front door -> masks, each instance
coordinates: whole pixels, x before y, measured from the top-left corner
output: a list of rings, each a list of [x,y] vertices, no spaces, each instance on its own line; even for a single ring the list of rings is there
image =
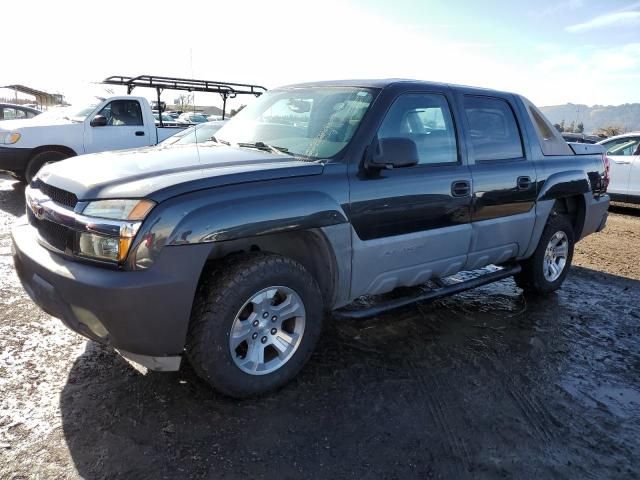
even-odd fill
[[[473,232],[472,243],[466,269],[472,270],[493,263],[500,264],[523,253],[528,246],[535,221],[536,182],[537,178],[534,163],[526,157],[520,126],[509,97],[502,98],[491,96],[459,95],[466,125],[466,138],[469,155],[469,165],[473,182],[472,223]]]
[[[407,138],[415,142],[419,155],[419,164],[409,167],[369,171],[362,165],[350,171],[351,202],[350,212],[353,229],[353,258],[352,297],[387,292],[399,286],[417,285],[432,278],[450,275],[460,270],[466,262],[471,236],[470,218],[471,176],[459,153],[459,142],[450,106],[451,99],[446,91],[425,92],[401,94],[395,99],[380,126],[377,135],[378,139],[393,137]]]
[[[632,162],[630,171],[628,187],[628,200],[636,203],[640,203],[640,138],[637,138],[639,144],[636,149],[635,153],[632,158]]]
[[[85,153],[91,153],[140,147],[150,145],[149,130],[143,123],[143,117],[140,104],[137,100],[113,100],[106,105],[96,114],[105,117],[107,122],[105,126],[91,126],[90,123],[93,117],[85,121],[84,143]]]

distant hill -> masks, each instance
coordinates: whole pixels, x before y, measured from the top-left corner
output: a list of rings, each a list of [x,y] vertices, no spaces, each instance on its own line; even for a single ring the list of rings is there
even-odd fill
[[[595,105],[591,107],[585,105],[568,103],[563,105],[545,106],[540,108],[552,123],[560,123],[563,119],[567,126],[572,122],[583,123],[585,133],[590,133],[605,126],[618,125],[623,127],[627,131],[640,130],[640,103],[625,104],[616,106],[611,106]]]

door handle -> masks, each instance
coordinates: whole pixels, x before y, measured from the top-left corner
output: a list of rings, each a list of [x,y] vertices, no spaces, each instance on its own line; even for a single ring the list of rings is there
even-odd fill
[[[135,136],[143,136],[145,135],[144,131],[136,131],[135,134]]]
[[[617,164],[631,164],[631,163],[630,159],[629,161],[625,160],[615,160],[613,161]]]
[[[457,197],[464,197],[470,195],[471,187],[470,182],[466,180],[453,181],[451,187],[451,192],[452,196]]]
[[[522,176],[517,178],[517,188],[520,190],[526,190],[530,188],[532,183],[530,177],[526,176]]]

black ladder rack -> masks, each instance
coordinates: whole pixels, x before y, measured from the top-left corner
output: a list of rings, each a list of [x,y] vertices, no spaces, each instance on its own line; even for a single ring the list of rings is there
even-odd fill
[[[137,87],[152,88],[156,89],[158,102],[160,106],[160,96],[163,90],[167,89],[172,90],[195,92],[217,93],[221,95],[223,100],[222,118],[225,118],[227,98],[234,98],[238,95],[250,95],[259,96],[267,90],[265,87],[257,85],[227,82],[169,77],[162,76],[144,75],[133,77],[115,75],[109,77],[102,81],[103,84],[118,85],[127,87],[127,94],[130,94]],[[160,125],[163,126],[162,119],[162,115],[159,115],[160,121]]]

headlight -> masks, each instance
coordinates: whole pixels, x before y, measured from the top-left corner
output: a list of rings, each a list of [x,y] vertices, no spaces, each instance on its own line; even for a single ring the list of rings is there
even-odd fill
[[[114,261],[118,261],[120,257],[119,238],[114,237],[110,237],[89,233],[80,233],[78,241],[78,251],[80,255],[91,257],[103,260]]]
[[[5,144],[15,144],[21,138],[21,134],[16,132],[7,132],[9,133],[4,133],[0,134],[0,143]]]
[[[143,220],[155,205],[155,202],[148,200],[113,199],[111,200],[100,200],[89,203],[83,211],[83,215],[91,217],[124,220]]]
[[[117,228],[118,234],[108,235],[100,234],[95,231],[79,232],[77,238],[77,251],[79,255],[105,261],[122,262],[126,259],[133,240],[144,219],[156,204],[149,200],[130,200],[117,199],[113,200],[102,200],[91,202],[86,206],[82,213],[84,217],[119,220],[115,222],[105,221],[105,224],[111,225]]]

